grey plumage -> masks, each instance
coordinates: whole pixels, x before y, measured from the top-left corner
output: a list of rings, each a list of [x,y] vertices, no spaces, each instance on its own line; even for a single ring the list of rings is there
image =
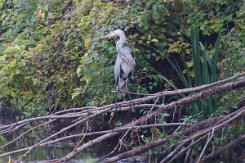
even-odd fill
[[[133,56],[132,55],[132,50],[128,47],[123,47],[124,43],[126,42],[126,38],[125,34],[122,30],[118,29],[105,36],[108,37],[110,37],[119,36],[119,40],[116,44],[117,57],[116,60],[114,67],[114,76],[117,87],[116,89],[119,91],[125,91],[127,88],[127,83],[130,76],[135,67],[135,60]]]

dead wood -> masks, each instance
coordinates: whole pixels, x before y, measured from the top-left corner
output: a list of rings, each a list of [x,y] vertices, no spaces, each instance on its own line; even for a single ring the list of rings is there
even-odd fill
[[[218,149],[204,157],[202,160],[203,161],[205,161],[215,157],[226,150],[227,150],[239,144],[240,143],[245,141],[245,135],[243,135],[238,138],[234,140],[233,140],[227,144],[224,145],[218,148]]]
[[[163,144],[167,142],[167,140],[165,139],[160,139],[160,140],[152,142],[143,146],[137,148],[123,153],[117,155],[110,158],[107,158],[101,162],[107,163],[111,163],[122,159],[127,158],[131,156],[133,156],[146,152],[146,151],[156,147]]]
[[[159,92],[145,97],[139,98],[129,101],[125,101],[99,107],[95,106],[89,106],[78,108],[73,108],[53,113],[47,116],[36,117],[22,120],[8,125],[0,125],[0,133],[6,135],[23,128],[34,121],[40,124],[24,132],[16,138],[2,146],[2,148],[17,141],[23,137],[29,132],[35,130],[41,126],[48,125],[59,119],[73,119],[71,124],[63,128],[59,131],[50,135],[29,147],[8,152],[0,154],[0,157],[15,154],[13,153],[26,152],[22,155],[20,155],[19,161],[21,160],[35,148],[45,147],[47,145],[70,139],[82,137],[82,139],[86,136],[98,136],[87,142],[80,141],[72,151],[62,158],[56,159],[61,162],[65,162],[73,158],[86,149],[101,142],[117,135],[121,135],[118,146],[129,133],[140,131],[138,129],[143,129],[157,127],[162,127],[177,126],[183,129],[178,132],[174,132],[171,134],[172,138],[178,141],[178,144],[173,145],[166,139],[161,139],[128,151],[116,155],[109,158],[105,158],[104,161],[111,162],[133,156],[154,148],[162,144],[168,144],[170,148],[164,152],[165,157],[161,162],[172,162],[182,155],[187,150],[190,155],[191,148],[202,141],[206,138],[206,142],[201,152],[196,161],[204,160],[216,156],[210,155],[205,156],[205,152],[216,131],[217,131],[238,120],[245,115],[245,107],[243,107],[234,112],[205,120],[195,124],[180,123],[154,124],[150,124],[151,121],[159,115],[170,110],[178,110],[189,104],[217,94],[226,91],[230,91],[245,87],[245,73],[241,73],[229,78],[214,83],[196,87],[176,90]],[[117,128],[107,130],[87,132],[85,128],[84,132],[62,137],[59,137],[61,134],[79,125],[84,125],[86,129],[86,123],[106,113],[141,109],[143,108],[148,108],[149,110],[147,114],[137,119],[133,119],[132,121]],[[158,104],[159,98],[174,95],[185,95],[185,96],[168,104]],[[215,152],[219,154],[219,149]]]

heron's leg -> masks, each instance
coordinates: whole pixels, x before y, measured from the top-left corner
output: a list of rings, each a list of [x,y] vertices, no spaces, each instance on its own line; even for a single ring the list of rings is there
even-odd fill
[[[130,95],[128,91],[129,90],[128,87],[128,79],[126,79],[125,82],[125,91],[127,95],[129,98],[130,101],[131,99]]]
[[[127,93],[128,91],[128,79],[126,79],[125,82],[125,86]]]
[[[118,92],[116,92],[116,101],[115,102],[116,106],[116,110],[118,107],[118,103],[117,105],[118,99]]]
[[[123,93],[121,90],[120,85],[122,79],[119,77],[118,80],[116,89],[117,91],[117,100],[120,99],[120,95],[121,95],[123,99],[123,96],[124,98]]]
[[[126,85],[125,86],[126,90],[130,103],[130,107],[132,110],[132,105],[133,105],[131,96],[129,91],[127,90],[129,90],[128,87],[128,79],[125,81]]]
[[[118,105],[118,99],[119,97],[118,96],[120,92],[118,92],[117,86],[116,88],[117,92],[116,93],[115,108],[116,112],[117,111]],[[110,124],[114,116],[114,113],[112,112],[110,113],[108,114],[110,114],[110,118],[108,122]]]

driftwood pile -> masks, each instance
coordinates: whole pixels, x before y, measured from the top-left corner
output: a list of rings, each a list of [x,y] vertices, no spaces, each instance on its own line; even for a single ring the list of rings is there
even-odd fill
[[[0,132],[3,136],[24,128],[27,125],[36,121],[36,125],[29,129],[24,130],[19,136],[2,146],[3,148],[17,141],[19,141],[29,133],[40,128],[51,124],[60,119],[73,119],[71,124],[50,135],[31,146],[15,150],[0,154],[0,157],[10,156],[13,154],[20,153],[18,161],[22,160],[35,148],[44,148],[49,145],[62,141],[66,141],[70,139],[78,138],[80,140],[74,148],[75,149],[62,158],[55,159],[54,162],[66,162],[70,160],[80,153],[92,146],[116,136],[120,137],[114,150],[110,153],[102,158],[98,158],[98,161],[107,162],[114,162],[126,158],[141,154],[160,146],[164,146],[164,147],[159,157],[162,163],[167,162],[172,162],[181,157],[186,162],[192,161],[199,162],[215,157],[223,151],[228,149],[240,142],[245,140],[245,134],[233,141],[220,147],[215,148],[212,152],[208,153],[206,151],[209,144],[214,138],[216,132],[224,128],[231,123],[244,122],[245,106],[242,106],[235,111],[222,115],[204,120],[205,121],[190,124],[185,122],[177,123],[156,123],[158,122],[153,120],[158,116],[166,112],[173,111],[173,115],[177,111],[184,108],[183,106],[193,103],[226,91],[230,91],[245,88],[245,72],[234,76],[214,83],[191,88],[160,92],[136,99],[128,101],[119,102],[104,106],[98,107],[94,106],[90,106],[78,108],[73,108],[66,110],[56,112],[49,115],[26,119],[7,125],[0,125]],[[132,109],[135,110],[139,110],[148,108],[148,112],[137,119],[132,119],[131,122],[127,123],[109,130],[105,130],[89,132],[86,128],[88,128],[88,122],[99,117],[107,113],[127,111]],[[137,147],[118,153],[118,149],[125,144],[123,143],[127,136],[132,133],[136,133],[141,130],[152,128],[163,128],[172,127],[175,126],[175,130],[171,133],[169,133],[172,139],[176,140],[177,144],[171,144],[168,138],[160,138],[157,140],[151,140],[151,142],[142,144]],[[185,96],[168,104],[159,104],[159,100],[167,96],[181,95],[185,95]],[[67,136],[61,136],[63,133],[79,125],[83,125],[84,129],[82,132]],[[192,149],[197,145],[203,147],[199,154],[194,159],[192,156]],[[85,137],[91,137],[90,141],[83,141]]]

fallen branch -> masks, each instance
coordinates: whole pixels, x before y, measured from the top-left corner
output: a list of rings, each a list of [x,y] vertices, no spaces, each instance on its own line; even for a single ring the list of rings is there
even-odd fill
[[[3,148],[13,143],[18,140],[24,136],[28,133],[38,128],[46,125],[55,121],[55,119],[51,120],[49,120],[49,121],[34,127],[26,131],[19,136],[14,139],[11,141],[3,145],[1,148]]]
[[[239,144],[240,142],[245,141],[245,135],[243,135],[238,138],[234,140],[233,140],[227,144],[220,147],[218,149],[204,157],[202,160],[203,161],[207,161],[207,160],[215,157],[226,150],[227,150]]]
[[[138,129],[136,130],[143,129],[156,127],[160,128],[158,127],[166,127],[183,126],[190,126],[193,124],[181,123],[168,123],[164,124],[151,124],[147,125],[135,126],[131,128],[132,127],[127,127],[116,129],[100,131],[88,133],[75,134],[73,135],[67,136],[51,141],[41,144],[43,146],[51,144],[68,139],[75,138],[83,136],[101,135],[103,134],[115,132],[123,132],[130,129]]]
[[[127,134],[138,129],[157,127],[175,126],[172,124],[147,124],[150,120],[167,111],[180,109],[187,105],[192,103],[214,95],[221,92],[234,90],[245,86],[245,73],[238,74],[230,78],[219,81],[214,83],[192,88],[181,89],[172,91],[165,91],[156,93],[146,97],[136,99],[129,101],[125,101],[99,107],[93,106],[77,108],[73,108],[62,111],[59,111],[49,115],[27,119],[12,124],[4,125],[0,125],[1,134],[8,134],[19,129],[24,127],[24,126],[33,122],[37,122],[42,123],[25,132],[15,139],[4,145],[5,146],[16,141],[22,137],[27,133],[34,130],[47,123],[55,121],[59,119],[73,119],[71,124],[57,132],[32,145],[32,146],[1,154],[0,157],[25,151],[26,153],[20,157],[20,161],[35,148],[38,148],[61,141],[69,139],[94,135],[99,136],[79,146],[62,158],[57,160],[66,162],[84,150],[107,139],[120,134],[122,135],[121,140],[125,138]],[[191,149],[191,147],[210,134],[211,136],[206,143],[198,159],[202,160],[206,148],[212,136],[211,132],[214,132],[226,126],[244,115],[244,110],[239,109],[239,110],[224,116],[214,118],[210,125],[193,124],[187,128],[187,132],[173,132],[172,134],[173,138],[178,138],[180,145],[175,148],[173,147],[173,151],[166,157],[168,161],[174,160],[184,152],[180,152]],[[68,130],[79,125],[83,125],[99,116],[101,116],[105,113],[124,111],[127,111],[131,109],[138,110],[136,109],[149,109],[147,114],[115,129],[76,134],[64,137],[58,138],[57,137]],[[160,145],[157,141],[149,145],[145,145],[118,155],[107,159],[117,160],[123,158],[129,157],[136,153],[139,154],[149,149],[154,148]],[[158,102],[160,98],[167,96],[186,94],[180,99],[167,104],[159,104]],[[176,126],[186,126],[187,124],[176,123]],[[192,134],[188,138],[183,136],[188,133]]]
[[[214,134],[214,130],[212,130],[212,132],[208,134],[208,137],[205,145],[204,146],[202,151],[199,157],[196,162],[198,162],[199,163],[202,158],[207,147],[212,138],[213,138]]]
[[[227,125],[231,123],[237,119],[245,115],[245,105],[244,107],[240,109],[235,112],[225,116],[221,118],[223,122],[222,123],[218,123],[216,122],[210,126],[201,130],[202,131],[197,131],[197,132],[193,134],[189,137],[180,141],[179,140],[179,144],[184,144],[188,143],[192,144],[193,141],[196,142],[195,140],[201,141],[199,140],[200,138],[202,139],[207,136],[211,133],[207,142],[205,146],[207,145],[210,140],[213,136],[214,132],[222,128],[227,126]],[[183,153],[184,150],[185,151],[194,145],[190,145],[189,147],[185,148],[183,151],[181,150],[180,151],[174,158],[174,159],[169,160],[173,155],[172,153],[165,157],[161,162],[173,162],[173,160],[178,158]],[[207,148],[205,147],[204,146],[202,153],[201,153],[199,158],[201,159],[201,155],[202,157],[204,150]],[[199,159],[197,162],[200,161]],[[176,154],[176,153],[177,152],[173,153]],[[235,115],[233,114],[236,113]],[[230,116],[233,115],[232,117]]]
[[[137,155],[145,152],[158,146],[163,144],[167,142],[166,139],[163,139],[156,141],[134,149],[123,153],[117,155],[110,158],[107,158],[101,162],[108,163],[115,162],[122,159],[127,158],[131,156]]]
[[[215,87],[220,85],[224,85],[224,84],[240,78],[241,77],[245,76],[245,72],[240,74],[234,75],[234,76],[217,82],[200,86],[191,88],[187,88],[171,91],[166,91],[155,93],[155,96],[150,96],[137,99],[130,101],[125,101],[100,107],[93,106],[78,108],[67,109],[67,110],[57,112],[53,114],[46,116],[31,118],[20,121],[7,125],[0,125],[0,130],[4,130],[5,128],[9,128],[13,126],[18,126],[22,124],[23,123],[28,123],[30,122],[43,120],[50,119],[55,119],[72,118],[88,116],[88,114],[94,114],[99,111],[107,109],[111,111],[115,111],[117,109],[123,108],[122,111],[124,111],[128,110],[131,104],[132,104],[136,105],[135,107],[141,108],[144,107],[152,107],[153,104],[144,104],[139,106],[136,104],[140,104],[153,99],[159,97],[171,96],[179,94],[192,93]],[[74,112],[77,114],[71,115],[67,115],[70,112]],[[79,115],[79,113],[83,114],[85,115]],[[65,115],[61,115],[63,114],[67,114]],[[126,107],[128,108],[124,108],[125,106]]]
[[[137,120],[123,126],[139,125],[145,122],[145,119],[150,119],[151,118],[156,116],[160,114],[165,110],[174,109],[178,107],[179,106],[183,106],[199,100],[205,98],[203,97],[208,97],[212,96],[217,93],[228,90],[232,90],[240,88],[245,86],[245,79],[243,79],[233,82],[226,83],[222,85],[218,86],[214,89],[215,88],[210,88],[206,90],[204,90],[199,93],[193,94],[181,99],[171,103],[167,105],[162,105],[155,111],[154,111],[146,116],[143,116]],[[103,140],[110,138],[118,134],[119,134],[119,132],[115,132],[113,133],[109,133],[107,134],[90,141],[77,148],[76,151],[74,151],[65,156],[62,160],[64,161],[68,161],[70,159],[74,157],[85,149],[102,141]]]

